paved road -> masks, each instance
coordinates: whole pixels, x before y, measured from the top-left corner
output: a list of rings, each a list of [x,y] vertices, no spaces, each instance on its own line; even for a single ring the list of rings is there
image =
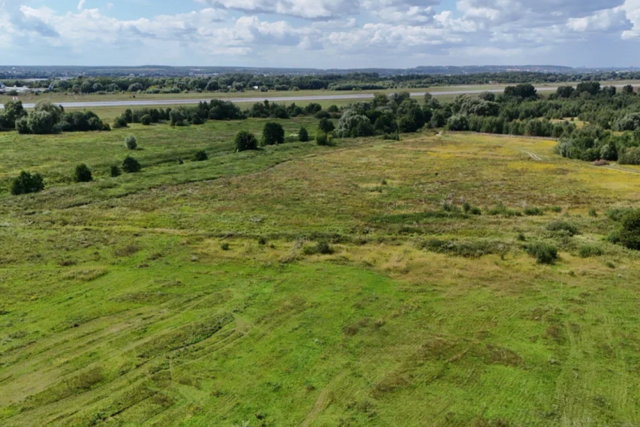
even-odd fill
[[[111,107],[134,107],[153,106],[176,105],[190,105],[197,104],[204,101],[210,101],[212,97],[204,99],[181,99],[149,100],[105,101],[83,102],[63,102],[58,104],[66,108],[88,108]],[[266,100],[273,102],[296,102],[319,101],[346,100],[365,100],[374,98],[374,94],[350,93],[352,94],[340,95],[300,96],[282,97],[271,97],[267,96],[263,97],[241,98],[219,98],[225,101],[230,101],[236,103],[251,103],[262,102]],[[467,94],[478,94],[484,92],[502,93],[504,89],[488,89],[483,90],[436,91],[429,92],[435,96],[458,95]],[[541,92],[546,91],[556,91],[558,87],[541,86],[536,89]],[[423,97],[425,92],[410,93],[412,97]],[[26,108],[34,108],[36,104],[28,103],[23,105]],[[625,85],[615,85],[620,88]],[[0,103],[0,109],[5,108]],[[633,85],[636,87],[640,87],[640,85]]]

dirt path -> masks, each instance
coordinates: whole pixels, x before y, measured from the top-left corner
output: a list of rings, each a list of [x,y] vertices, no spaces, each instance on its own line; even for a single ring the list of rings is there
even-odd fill
[[[318,398],[311,411],[307,415],[304,420],[300,425],[300,427],[310,427],[315,421],[323,410],[324,410],[332,403],[331,401],[330,394],[334,387],[346,374],[346,372],[341,372],[332,380],[325,387],[321,392]]]

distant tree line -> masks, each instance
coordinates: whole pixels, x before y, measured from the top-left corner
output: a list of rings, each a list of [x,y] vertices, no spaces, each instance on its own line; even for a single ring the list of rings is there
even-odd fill
[[[248,90],[275,91],[318,90],[326,89],[343,91],[411,88],[450,85],[487,84],[491,83],[508,84],[533,83],[571,83],[630,80],[640,79],[640,72],[609,72],[576,74],[562,73],[513,72],[436,75],[415,74],[384,76],[377,73],[360,72],[347,74],[295,75],[268,75],[245,73],[232,73],[209,77],[79,77],[71,79],[55,81],[55,91],[87,94],[130,93],[164,94],[188,92],[242,92]],[[47,88],[52,81],[27,82],[16,80],[5,82],[11,85]]]

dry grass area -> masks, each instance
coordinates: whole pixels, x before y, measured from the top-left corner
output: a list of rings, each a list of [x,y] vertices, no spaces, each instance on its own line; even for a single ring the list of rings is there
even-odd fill
[[[640,169],[625,167],[600,168],[554,155],[554,141],[463,134],[407,135],[399,143],[370,139],[342,141],[330,148],[295,143],[247,155],[231,153],[223,125],[209,123],[185,140],[185,153],[206,141],[210,161],[177,165],[155,159],[177,143],[162,136],[162,127],[150,131],[159,138],[147,147],[145,169],[138,175],[77,185],[58,179],[42,194],[20,198],[0,197],[4,218],[0,228],[0,425],[7,426],[466,426],[631,426],[640,423],[640,321],[638,317],[640,257],[604,239],[619,225],[605,215],[610,209],[637,206]],[[48,155],[41,171],[63,171],[84,146],[79,136]],[[561,258],[553,265],[539,265],[525,250],[535,242],[558,247]],[[96,152],[112,152],[120,133],[90,139]],[[571,224],[578,233],[547,226],[551,223]],[[251,120],[241,126],[250,129],[259,126]],[[582,247],[598,248],[585,256]]]

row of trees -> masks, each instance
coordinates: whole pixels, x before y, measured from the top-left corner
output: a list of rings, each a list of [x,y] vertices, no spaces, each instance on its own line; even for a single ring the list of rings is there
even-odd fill
[[[322,89],[343,90],[369,90],[394,88],[428,87],[438,85],[486,84],[492,82],[507,84],[532,83],[556,83],[569,82],[574,83],[640,79],[640,72],[569,73],[507,72],[478,72],[466,74],[412,74],[384,75],[374,72],[357,72],[345,74],[303,75],[272,75],[245,73],[231,73],[207,77],[81,77],[55,82],[55,92],[92,93],[140,92],[151,93],[180,93],[185,91],[206,92],[217,92],[240,91],[257,88],[264,91],[273,90],[283,91],[290,90],[318,90]],[[52,81],[31,82],[13,82],[20,86],[27,83],[34,87],[47,88]]]
[[[109,131],[110,127],[109,124],[103,122],[95,113],[89,112],[65,112],[63,107],[46,101],[39,102],[33,111],[29,113],[24,109],[21,101],[9,101],[4,105],[4,109],[0,116],[0,131],[16,130],[21,134],[52,134],[66,132]]]

